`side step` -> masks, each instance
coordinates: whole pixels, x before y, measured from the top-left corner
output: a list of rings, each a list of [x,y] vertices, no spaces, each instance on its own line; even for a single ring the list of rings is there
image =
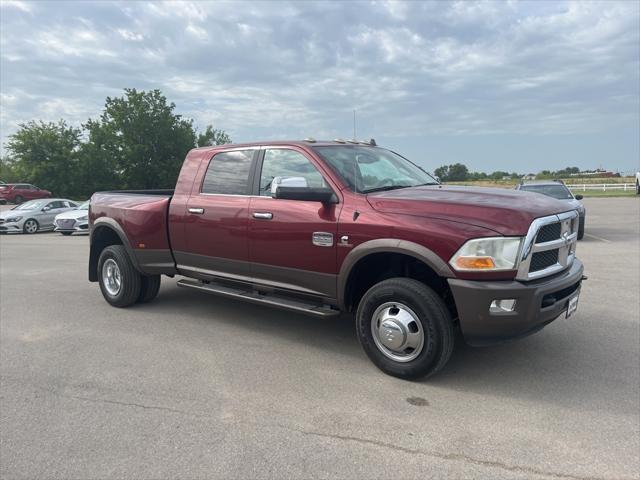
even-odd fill
[[[339,311],[328,306],[297,299],[293,299],[275,294],[262,294],[250,289],[238,287],[234,287],[213,283],[206,283],[195,280],[188,280],[182,279],[177,282],[178,286],[197,290],[225,297],[281,308],[315,316],[324,317],[329,317],[339,315]]]

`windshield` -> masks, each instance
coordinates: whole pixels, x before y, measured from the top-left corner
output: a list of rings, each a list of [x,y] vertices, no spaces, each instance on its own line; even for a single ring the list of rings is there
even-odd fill
[[[87,210],[89,209],[90,201],[88,200],[81,204],[77,207],[77,210]]]
[[[48,202],[48,200],[33,200],[24,203],[18,206],[13,208],[13,210],[34,210],[43,208]]]
[[[519,188],[522,190],[534,192],[539,193],[558,199],[574,199],[567,187],[561,184],[551,184],[549,185],[523,185]]]
[[[380,148],[352,145],[338,146],[319,146],[313,148],[342,179],[352,191],[364,193],[425,185],[437,185],[438,183],[435,179],[419,167],[402,157],[390,151]]]

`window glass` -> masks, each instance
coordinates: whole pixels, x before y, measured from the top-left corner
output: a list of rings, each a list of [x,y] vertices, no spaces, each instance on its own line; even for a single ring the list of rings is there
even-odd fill
[[[308,187],[313,188],[323,188],[327,186],[322,176],[311,162],[303,155],[296,151],[285,149],[270,149],[265,151],[260,181],[260,196],[272,196],[271,189],[274,178],[279,177],[281,182],[285,178],[304,178]]]
[[[345,146],[327,146],[313,147],[316,151],[345,182],[353,191],[363,193],[426,185],[437,185],[436,180],[419,167],[402,157],[390,151],[380,148],[343,145]]]
[[[253,157],[253,150],[222,152],[215,155],[210,162],[206,173],[202,187],[202,193],[237,195],[248,195],[248,187],[249,173]]]
[[[65,202],[61,201],[52,201],[54,202],[50,202],[47,206],[52,209],[65,208],[67,208],[65,204]]]
[[[552,184],[538,185],[532,184],[530,185],[523,185],[519,188],[522,190],[535,192],[539,193],[558,199],[572,199],[573,197],[568,188],[561,184]]]
[[[15,189],[27,190],[29,189],[29,185],[19,184],[15,186]]]

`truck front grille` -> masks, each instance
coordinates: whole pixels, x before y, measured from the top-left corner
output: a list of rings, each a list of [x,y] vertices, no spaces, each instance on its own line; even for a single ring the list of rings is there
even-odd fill
[[[546,251],[533,253],[530,266],[529,272],[536,272],[544,269],[556,264],[558,260],[558,248],[553,250],[548,250]]]
[[[550,241],[559,239],[561,236],[561,225],[558,221],[557,223],[548,224],[541,227],[536,237],[536,243],[542,243]]]
[[[536,219],[530,227],[524,242],[518,270],[517,279],[522,280],[532,280],[557,273],[571,266],[575,257],[575,249],[579,221],[577,211],[572,211]]]

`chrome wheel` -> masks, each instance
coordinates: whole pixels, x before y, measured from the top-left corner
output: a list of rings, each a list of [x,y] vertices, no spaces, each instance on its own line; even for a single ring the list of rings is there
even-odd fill
[[[38,225],[36,221],[34,220],[27,220],[24,225],[24,230],[26,233],[31,234],[36,233],[38,229]]]
[[[120,270],[117,264],[113,259],[109,258],[104,263],[102,269],[102,282],[105,288],[109,295],[113,296],[117,296],[121,289],[121,275]]]
[[[424,346],[425,335],[419,318],[411,309],[402,303],[392,302],[387,302],[378,307],[373,314],[371,322],[371,328],[374,341],[378,349],[387,357],[398,362],[410,362],[419,356]]]

